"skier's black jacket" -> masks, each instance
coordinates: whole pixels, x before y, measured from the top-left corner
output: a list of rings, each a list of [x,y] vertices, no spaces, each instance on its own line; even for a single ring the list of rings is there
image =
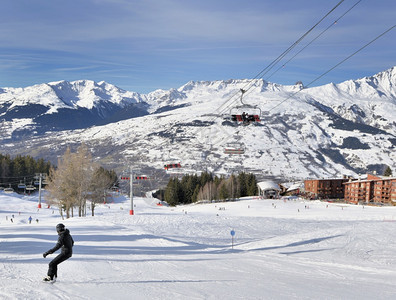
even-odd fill
[[[47,252],[51,254],[61,248],[61,254],[71,257],[72,255],[72,248],[74,244],[74,241],[68,229],[65,230],[60,232],[59,231],[59,235],[58,240],[54,248],[51,249]]]

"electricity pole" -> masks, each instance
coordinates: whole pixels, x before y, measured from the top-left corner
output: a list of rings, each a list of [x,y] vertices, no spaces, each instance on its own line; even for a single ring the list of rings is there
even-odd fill
[[[130,168],[130,195],[131,207],[129,215],[130,213],[130,215],[134,215],[133,198],[133,171],[131,166]]]
[[[39,176],[39,199],[38,208],[39,208],[43,207],[41,205],[41,193],[42,177],[42,173],[40,173]]]

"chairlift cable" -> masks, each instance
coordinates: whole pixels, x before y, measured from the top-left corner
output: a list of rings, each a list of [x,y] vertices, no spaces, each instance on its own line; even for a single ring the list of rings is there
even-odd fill
[[[373,43],[380,38],[396,27],[396,24],[395,24],[382,33],[380,34],[360,48],[323,73],[307,84],[305,87],[310,87],[314,83],[345,62]],[[252,87],[251,83],[255,78],[256,80],[261,73],[265,74],[264,71],[267,70],[267,72],[296,45],[297,42],[290,47],[281,55],[262,71],[246,85],[242,88],[247,91]],[[299,90],[292,94],[276,105],[269,110],[270,111],[281,105],[283,103],[297,94],[302,90]],[[298,43],[315,27],[324,19],[323,17],[320,21],[298,40]],[[305,47],[301,51],[296,54],[298,54],[325,32],[329,29],[332,25],[331,25],[313,40]],[[341,16],[338,20],[343,17],[359,3],[362,1],[359,1],[354,5]],[[342,3],[344,1],[340,1],[326,16]],[[232,96],[228,102],[230,102],[237,93]],[[222,106],[227,103],[226,101]],[[294,58],[295,56],[291,57]],[[232,101],[235,102],[236,100]],[[227,107],[223,108],[226,109]]]
[[[242,89],[243,92],[241,98],[242,98],[244,93],[246,93],[253,87],[253,83],[257,78],[262,77],[266,74],[278,63],[308,35],[326,18],[339,6],[345,1],[341,0],[314,25],[298,39],[290,46],[280,55],[274,60],[265,68],[261,71],[238,91],[229,97],[217,110],[217,116],[209,119],[209,121],[214,121],[218,116],[223,114],[233,106],[239,99],[239,93]],[[199,131],[203,132],[204,128]]]
[[[345,0],[341,0],[324,16],[314,25],[306,32],[296,41],[274,60],[265,68],[260,72],[252,79],[251,79],[249,84],[246,84],[251,86],[243,89],[249,90],[252,87],[251,82],[255,79],[261,78],[262,77],[266,74],[279,62],[294,48],[307,36],[328,16]]]
[[[339,66],[343,63],[351,58],[370,45],[396,27],[396,24],[395,24],[383,32],[367,43],[351,54],[329,69],[325,72],[320,75],[306,85],[305,87],[310,87],[313,83],[317,81]],[[269,110],[270,111],[271,111],[282,104],[283,103],[293,97],[301,91],[302,90],[298,90],[287,97]]]
[[[276,70],[269,76],[265,79],[268,81],[268,79],[272,77],[275,74],[281,69],[284,67],[299,54],[303,51],[321,36],[328,30],[333,26],[337,24],[339,21],[341,19],[356,6],[363,0],[359,0],[351,7],[338,18],[331,24],[325,29],[320,33],[306,45],[293,56],[288,60],[284,63]]]
[[[241,88],[247,92],[249,90],[253,87],[252,83],[254,80],[264,76],[267,73],[280,61],[310,33],[329,15],[345,0],[341,0],[314,25],[298,39],[281,54],[275,59],[266,67],[261,71],[246,84]],[[217,110],[220,115],[230,108],[235,102],[239,100],[239,96],[239,91],[230,96],[229,100],[225,101]],[[237,98],[233,100],[237,95]],[[221,107],[227,105],[223,108]]]
[[[324,73],[309,83],[307,86],[309,86],[321,78],[334,69],[361,51],[374,42],[387,33],[396,27],[396,24],[394,25],[382,33],[356,51],[344,59],[340,62]]]
[[[267,73],[280,61],[295,47],[308,35],[329,15],[339,6],[345,1],[341,0],[314,25],[298,39],[281,54],[266,67],[261,71],[254,77],[250,79],[248,83],[241,88],[246,91],[250,90],[253,86],[253,81],[258,78],[263,76]],[[225,101],[217,110],[217,115],[222,114],[232,106],[233,106],[235,102],[239,100],[239,90],[229,97],[229,100]],[[213,117],[208,120],[211,121],[215,120],[218,117]]]
[[[329,69],[325,72],[320,75],[306,85],[306,87],[308,87],[312,85],[312,84],[320,79],[346,61],[370,45],[390,31],[396,27],[396,24],[395,24],[379,35],[351,54]],[[299,90],[294,93],[290,95],[282,101],[280,102],[269,110],[270,111],[281,105],[283,103],[297,94],[302,90]]]

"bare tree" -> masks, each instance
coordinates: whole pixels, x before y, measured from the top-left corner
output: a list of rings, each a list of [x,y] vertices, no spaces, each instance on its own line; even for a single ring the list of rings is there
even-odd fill
[[[86,200],[89,195],[89,189],[94,172],[96,168],[88,149],[83,143],[78,149],[76,153],[71,152],[70,148],[68,148],[63,156],[58,161],[58,165],[56,169],[52,168],[50,171],[49,182],[47,189],[49,193],[50,202],[57,204],[63,218],[63,212],[66,212],[66,219],[74,215],[73,207],[77,207],[79,216],[85,215],[86,204]]]
[[[89,189],[89,198],[91,202],[91,213],[94,217],[94,210],[97,203],[102,203],[106,201],[106,194],[109,189],[114,183],[114,178],[111,177],[111,174],[101,167],[98,167],[95,171],[92,177]]]
[[[76,190],[76,197],[75,201],[78,208],[78,213],[80,217],[86,215],[85,208],[86,210],[86,201],[89,196],[90,189],[92,178],[94,174],[97,167],[92,160],[92,156],[85,144],[82,144],[77,150],[73,160],[74,178],[74,183]]]
[[[217,190],[215,185],[214,182],[210,181],[209,181],[200,189],[197,199],[200,200],[212,200],[216,198]]]

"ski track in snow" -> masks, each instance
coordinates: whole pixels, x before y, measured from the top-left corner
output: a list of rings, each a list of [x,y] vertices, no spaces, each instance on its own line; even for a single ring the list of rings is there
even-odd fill
[[[154,201],[135,197],[135,215],[129,215],[130,202],[123,196],[115,197],[115,203],[98,206],[94,217],[73,218],[62,220],[57,209],[48,208],[37,209],[37,196],[6,195],[0,191],[0,299],[394,299],[396,292],[395,281],[396,277],[394,248],[396,250],[396,207],[368,207],[318,202],[246,199],[234,202],[189,205],[174,207],[156,206]],[[55,225],[62,221],[70,230],[75,242],[73,257],[59,266],[57,283],[52,284],[41,282],[55,253],[44,259],[42,253],[53,247],[57,239]],[[30,215],[39,221],[28,224],[27,219]],[[230,233],[232,229],[236,232],[233,245]],[[14,214],[14,223],[9,221]]]

